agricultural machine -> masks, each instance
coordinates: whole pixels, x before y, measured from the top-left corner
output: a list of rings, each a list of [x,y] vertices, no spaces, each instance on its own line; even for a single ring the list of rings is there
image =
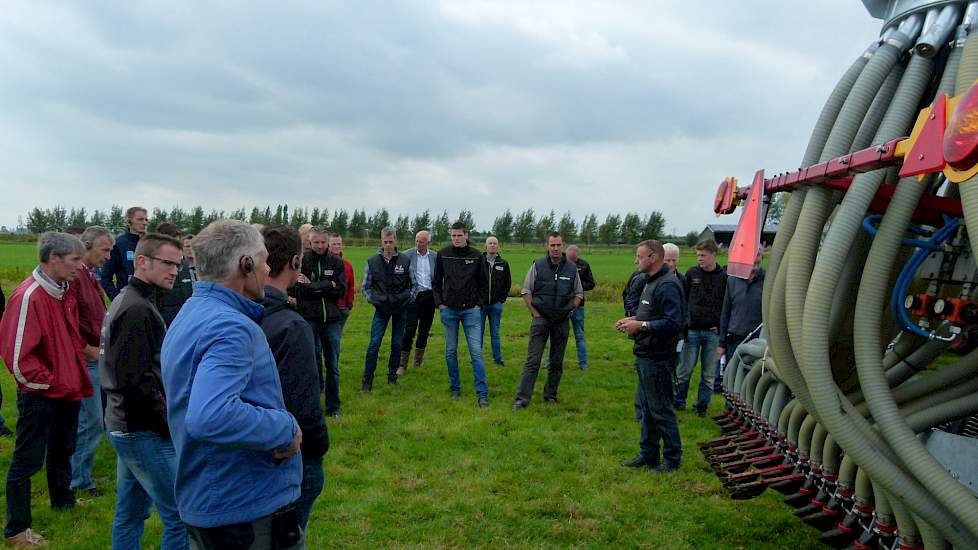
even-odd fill
[[[769,488],[781,492],[800,520],[820,531],[819,540],[835,548],[978,549],[978,258],[970,243],[969,229],[978,225],[978,1],[863,0],[871,15],[884,21],[881,33],[842,75],[821,112],[798,170],[768,176],[760,169],[747,187],[728,177],[719,187],[713,209],[719,214],[742,213],[730,250],[728,274],[744,278],[750,275],[766,214],[773,199],[785,202],[765,277],[762,336],[739,346],[724,375],[725,412],[716,418],[723,435],[699,445],[733,499],[753,498]]]

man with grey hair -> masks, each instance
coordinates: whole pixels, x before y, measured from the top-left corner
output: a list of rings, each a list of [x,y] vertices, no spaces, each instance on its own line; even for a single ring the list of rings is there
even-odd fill
[[[109,258],[113,245],[112,235],[105,228],[95,226],[87,228],[81,235],[80,239],[86,251],[75,281],[68,290],[77,296],[80,335],[84,343],[88,371],[93,387],[93,396],[81,400],[75,451],[71,458],[72,474],[71,488],[97,494],[92,474],[94,456],[103,433],[101,393],[97,374],[99,347],[103,321],[106,312],[104,292],[95,273]]]
[[[398,371],[398,362],[402,342],[405,311],[408,305],[414,298],[414,287],[410,259],[397,251],[395,231],[387,226],[382,231],[380,252],[367,260],[363,278],[362,289],[365,299],[376,308],[371,325],[370,339],[367,350],[361,388],[364,393],[371,391],[379,350],[389,322],[392,326],[391,333],[390,354],[388,362],[388,383],[394,385],[403,371]]]
[[[422,230],[417,233],[415,239],[416,246],[403,253],[410,261],[414,285],[415,300],[408,306],[406,314],[406,325],[402,342],[399,372],[407,368],[413,343],[415,348],[413,364],[413,368],[421,368],[435,310],[432,287],[432,280],[438,252],[429,249],[430,235],[428,231]]]
[[[482,255],[482,266],[486,281],[486,302],[481,311],[483,329],[482,327],[483,340],[487,318],[489,322],[491,349],[495,364],[503,366],[504,362],[501,347],[501,319],[504,305],[510,291],[512,282],[510,265],[499,253],[500,242],[496,236],[489,236],[485,242],[485,251]]]
[[[92,386],[86,367],[86,348],[79,334],[76,293],[67,291],[82,265],[85,249],[80,240],[65,233],[48,232],[41,235],[38,244],[39,265],[14,291],[6,308],[11,312],[0,320],[0,355],[18,385],[16,442],[6,480],[7,522],[3,532],[7,545],[15,547],[32,547],[46,544],[45,538],[31,530],[31,477],[47,462],[47,477],[49,497],[53,508],[71,508],[77,503],[71,487],[71,456],[75,449],[80,400],[92,396]]]
[[[177,457],[176,500],[181,519],[186,523],[192,548],[227,548],[227,541],[247,535],[254,548],[304,548],[298,516],[290,506],[299,498],[302,464],[298,452],[302,437],[298,423],[286,409],[276,363],[259,323],[264,309],[258,304],[264,297],[264,284],[270,270],[266,261],[268,254],[261,235],[245,222],[218,219],[197,235],[193,244],[199,279],[194,293],[168,331],[161,353],[163,384],[167,400],[167,419]]]

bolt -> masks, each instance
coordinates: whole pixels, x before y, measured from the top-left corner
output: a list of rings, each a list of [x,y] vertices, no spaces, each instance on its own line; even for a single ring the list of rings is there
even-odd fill
[[[918,158],[918,160],[924,160],[925,156],[924,154],[920,154]]]

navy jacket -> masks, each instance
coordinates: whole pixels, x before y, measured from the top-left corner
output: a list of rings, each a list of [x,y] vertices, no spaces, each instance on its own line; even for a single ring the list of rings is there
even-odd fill
[[[265,309],[261,324],[277,366],[286,408],[297,419],[303,435],[300,447],[303,461],[318,461],[329,449],[329,438],[320,400],[317,363],[315,359],[314,342],[311,326],[294,310],[288,306],[288,295],[274,287],[266,286],[263,304]]]
[[[728,277],[720,322],[719,347],[726,347],[726,338],[728,334],[734,335],[740,339],[753,332],[762,322],[761,304],[765,273],[761,267],[756,274],[753,280],[749,281],[736,277]]]
[[[117,295],[127,284],[134,271],[135,250],[140,237],[127,231],[116,239],[115,244],[111,252],[109,260],[99,270],[100,283],[110,299],[114,300]]]
[[[638,357],[655,359],[673,357],[676,353],[676,347],[682,333],[684,313],[684,294],[678,278],[665,265],[660,271],[648,277],[635,316],[636,320],[649,322],[649,331],[636,333],[633,353]]]

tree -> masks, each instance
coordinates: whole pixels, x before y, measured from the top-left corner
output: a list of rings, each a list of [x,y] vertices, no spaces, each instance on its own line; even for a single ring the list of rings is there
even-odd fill
[[[158,207],[154,207],[149,218],[149,222],[146,230],[150,232],[155,232],[157,228],[160,224],[168,221],[168,216],[166,211]]]
[[[783,193],[779,193],[775,195],[768,208],[766,216],[765,224],[779,224],[785,209],[787,200],[790,200],[790,195]]]
[[[535,235],[538,242],[546,242],[549,233],[556,230],[556,216],[554,210],[550,210],[548,214],[540,218],[537,222],[535,230]]]
[[[386,208],[382,208],[370,217],[368,224],[369,231],[371,236],[376,236],[379,238],[383,229],[391,226],[390,214]]]
[[[571,212],[567,211],[563,215],[558,223],[557,230],[562,236],[565,243],[572,243],[577,241],[577,225],[572,216]]]
[[[699,235],[696,231],[691,231],[685,235],[684,239],[686,247],[694,247],[698,243],[699,239]]]
[[[290,224],[292,227],[297,229],[304,224],[308,223],[307,210],[302,208],[294,209],[291,217]]]
[[[348,235],[348,230],[349,216],[345,209],[342,209],[337,212],[335,212],[330,225],[331,230],[341,235]]]
[[[430,211],[426,208],[423,212],[414,216],[411,227],[412,233],[416,234],[421,231],[432,231],[432,221]]]
[[[503,214],[495,219],[492,226],[492,232],[500,242],[508,242],[512,239],[514,220],[512,213],[508,208]]]
[[[470,232],[475,232],[475,224],[473,215],[471,211],[464,209],[459,212],[457,220],[463,223],[466,229]]]
[[[663,215],[658,211],[652,211],[648,216],[643,224],[641,232],[641,239],[644,240],[652,239],[661,240],[664,230],[666,221]]]
[[[111,205],[107,220],[108,228],[113,231],[116,232],[123,230],[126,226],[126,222],[123,210],[119,205]]]
[[[399,215],[396,220],[394,227],[396,233],[399,239],[405,242],[411,242],[410,229],[410,218],[406,215]]]
[[[240,208],[235,210],[229,214],[229,219],[232,219],[240,221],[247,221],[248,217],[245,208]]]
[[[596,216],[594,213],[587,215],[581,225],[580,234],[580,239],[589,246],[592,243],[597,241],[598,237],[598,225]]]
[[[279,225],[283,224],[284,217],[283,216],[283,207],[280,203],[276,208],[275,212],[270,221],[264,223],[270,223],[272,225]]]
[[[313,207],[308,223],[314,226],[320,226],[321,222],[321,210],[317,207]]]
[[[635,244],[637,243],[641,233],[642,225],[641,219],[637,213],[630,212],[626,214],[620,228],[621,240],[628,244]]]
[[[187,220],[187,231],[192,234],[198,234],[205,226],[204,219],[205,215],[202,207],[199,204],[192,209]]]
[[[58,205],[51,209],[48,215],[49,228],[53,230],[64,230],[68,225],[68,218],[67,213],[64,207]]]
[[[369,229],[367,216],[364,210],[355,209],[351,217],[348,227],[348,231],[351,237],[365,237],[365,232]]]
[[[82,227],[86,227],[87,214],[85,209],[86,208],[82,207],[79,209],[72,208],[68,216],[67,225],[70,226]]]
[[[257,206],[252,209],[248,219],[248,223],[262,223],[263,216],[262,212]]]
[[[513,230],[514,236],[523,246],[528,241],[532,241],[536,227],[535,220],[535,214],[532,208],[528,208],[518,215],[514,224]]]
[[[168,221],[176,225],[182,229],[184,229],[187,222],[187,214],[179,207],[175,207],[171,209],[168,217]]]
[[[106,223],[106,214],[100,210],[95,210],[92,215],[87,225],[92,226],[104,226]]]
[[[447,211],[446,209],[434,222],[434,230],[433,241],[440,243],[444,243],[448,241],[450,228],[451,225]]]
[[[29,231],[36,234],[42,233],[48,229],[48,225],[47,212],[35,206],[27,215],[26,226]]]
[[[605,221],[600,226],[598,230],[600,241],[607,245],[615,244],[619,237],[621,224],[622,224],[620,215],[614,214],[608,214]]]

